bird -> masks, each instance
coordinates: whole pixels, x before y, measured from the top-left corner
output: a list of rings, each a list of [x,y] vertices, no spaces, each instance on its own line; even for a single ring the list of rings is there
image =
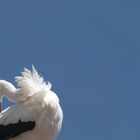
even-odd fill
[[[46,83],[43,77],[40,75],[38,73],[34,66],[33,65],[31,70],[24,68],[24,70],[21,74],[21,76],[17,76],[15,77],[17,85],[17,88],[11,83],[5,80],[0,80],[0,102],[2,102],[3,97],[5,97],[9,100],[13,101],[15,104],[3,110],[0,114],[0,140],[56,140],[61,130],[62,125],[63,121],[63,113],[62,108],[61,108],[59,99],[56,93],[51,90],[52,84],[49,82]]]

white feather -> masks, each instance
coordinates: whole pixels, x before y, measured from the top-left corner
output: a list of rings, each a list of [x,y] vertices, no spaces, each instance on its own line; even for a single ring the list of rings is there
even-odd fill
[[[3,96],[7,96],[8,99],[13,101],[17,100],[15,99],[16,89],[12,83],[11,85],[11,83],[4,80],[0,80],[0,100],[2,100]]]
[[[53,92],[50,90],[52,85],[51,84],[51,83],[46,84],[46,83],[43,78],[38,73],[34,67],[33,65],[32,67],[32,71],[31,71],[26,68],[25,68],[23,73],[22,71],[22,76],[16,77],[16,81],[18,85],[18,89],[15,89],[13,85],[9,82],[0,80],[0,96],[8,96],[8,98],[15,100],[16,104],[14,106],[10,107],[9,107],[0,114],[0,124],[6,125],[12,123],[16,123],[20,120],[24,122],[29,121],[34,121],[36,122],[36,126],[33,130],[33,132],[25,132],[27,133],[21,135],[16,138],[11,139],[14,140],[23,140],[27,139],[36,140],[55,140],[61,129],[61,127],[63,119],[63,113],[61,108],[59,104],[59,99],[57,95]]]
[[[26,68],[24,68],[24,72],[22,72],[22,76],[18,76],[16,78],[15,76],[17,84],[19,88],[19,92],[18,90],[19,93],[24,95],[27,96],[31,96],[39,91],[46,91],[50,90],[52,85],[51,84],[49,81],[47,85],[46,82],[45,82],[43,77],[40,76],[34,67],[33,65],[32,67],[32,71],[31,71]]]

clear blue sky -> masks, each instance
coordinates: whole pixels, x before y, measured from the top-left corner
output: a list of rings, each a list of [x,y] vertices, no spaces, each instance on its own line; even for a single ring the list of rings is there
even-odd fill
[[[24,66],[30,68],[33,63],[38,70],[43,75],[45,79],[51,81],[53,85],[53,90],[58,93],[64,113],[64,121],[61,135],[57,140],[140,140],[140,61],[140,2],[137,0],[84,0],[37,0],[2,0],[0,3],[0,75],[1,79],[5,79],[14,83],[14,76],[19,75]],[[4,108],[8,105],[6,99],[4,102]]]

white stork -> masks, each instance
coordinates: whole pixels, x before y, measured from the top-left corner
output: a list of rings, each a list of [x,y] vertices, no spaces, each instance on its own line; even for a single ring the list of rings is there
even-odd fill
[[[36,69],[32,65],[32,71],[29,70],[25,68],[24,71],[20,77],[16,77],[16,80],[18,88],[17,89],[10,83],[4,80],[0,80],[0,101],[2,101],[3,96],[7,97],[9,100],[13,100],[16,104],[4,110],[0,113],[0,140],[55,140],[59,133],[60,132],[63,119],[63,113],[61,108],[59,104],[59,99],[55,93],[51,91],[51,85],[50,83],[46,84],[43,78],[37,73]]]

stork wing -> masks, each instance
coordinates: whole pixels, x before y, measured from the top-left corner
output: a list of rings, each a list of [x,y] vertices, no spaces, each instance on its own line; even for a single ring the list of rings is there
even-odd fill
[[[0,125],[0,140],[7,140],[16,136],[24,132],[31,130],[35,127],[35,121],[21,122],[19,119],[18,123],[11,124],[5,125],[7,126],[3,125]]]
[[[35,120],[36,114],[33,112],[35,112],[33,108],[31,109],[30,107],[25,109],[26,108],[19,106],[21,105],[17,106],[18,105],[14,106],[8,108],[1,113],[0,114],[0,140],[8,140],[8,139],[16,136],[24,132],[31,130],[35,127]]]

